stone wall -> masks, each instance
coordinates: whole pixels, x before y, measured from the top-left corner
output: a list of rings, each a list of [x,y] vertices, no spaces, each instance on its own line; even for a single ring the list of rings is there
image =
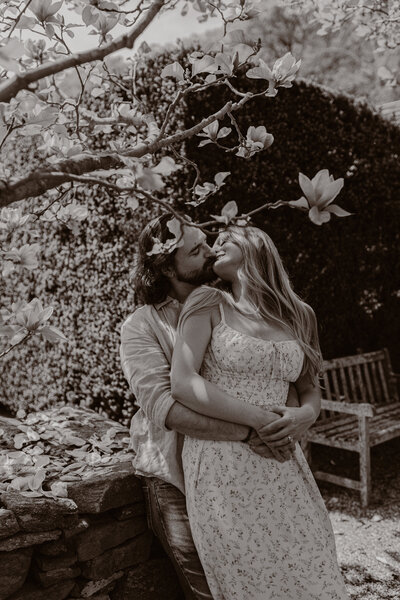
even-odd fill
[[[76,408],[64,407],[15,419],[0,418],[0,600],[62,600],[66,599],[117,600],[178,600],[182,598],[175,574],[168,560],[155,543],[147,525],[140,481],[134,476],[128,444],[128,430],[92,411]]]

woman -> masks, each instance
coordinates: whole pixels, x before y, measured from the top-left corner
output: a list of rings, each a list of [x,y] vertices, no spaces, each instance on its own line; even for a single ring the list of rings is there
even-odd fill
[[[190,295],[181,313],[178,337],[174,351],[171,376],[173,395],[179,402],[203,414],[251,426],[263,437],[262,425],[266,412],[277,406],[284,407],[290,382],[295,382],[302,410],[319,412],[320,396],[317,377],[321,359],[314,313],[292,290],[278,253],[269,236],[255,227],[231,227],[219,236],[215,246],[217,257],[214,267],[216,274],[231,284],[232,294],[206,287],[199,288]],[[344,600],[348,596],[337,563],[334,538],[327,511],[300,447],[296,445],[291,458],[284,462],[257,456],[246,443],[207,441],[186,437],[182,455],[185,478],[187,506],[193,536],[214,600]],[[225,395],[208,397],[204,384],[206,378],[232,397],[229,402]]]

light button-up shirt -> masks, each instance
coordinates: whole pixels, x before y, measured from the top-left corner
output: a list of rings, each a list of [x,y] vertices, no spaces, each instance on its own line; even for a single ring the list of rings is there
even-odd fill
[[[146,305],[139,308],[129,316],[122,326],[120,353],[123,372],[135,397],[139,409],[132,419],[131,428],[131,447],[135,453],[133,463],[136,474],[143,476],[154,476],[174,485],[184,493],[184,482],[181,455],[184,436],[167,428],[165,423],[168,413],[175,401],[171,395],[170,378],[170,367],[176,335],[176,328],[181,307],[177,300],[168,297],[165,301],[155,305]]]

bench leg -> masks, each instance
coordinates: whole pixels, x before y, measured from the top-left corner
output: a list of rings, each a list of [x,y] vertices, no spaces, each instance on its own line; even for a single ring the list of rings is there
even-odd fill
[[[361,503],[362,507],[367,507],[369,503],[371,490],[371,466],[370,457],[369,434],[369,419],[366,417],[359,417],[360,448],[360,463]]]

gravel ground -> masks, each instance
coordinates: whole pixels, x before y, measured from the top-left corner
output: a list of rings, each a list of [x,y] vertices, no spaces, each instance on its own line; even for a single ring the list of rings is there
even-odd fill
[[[320,489],[329,510],[335,535],[339,562],[346,581],[348,592],[352,600],[380,600],[393,599],[400,600],[400,471],[398,467],[400,463],[400,438],[372,448],[372,498],[368,508],[361,509],[358,492],[330,484],[320,483]],[[358,454],[315,445],[313,449],[313,469],[324,469],[333,473],[358,479]]]

